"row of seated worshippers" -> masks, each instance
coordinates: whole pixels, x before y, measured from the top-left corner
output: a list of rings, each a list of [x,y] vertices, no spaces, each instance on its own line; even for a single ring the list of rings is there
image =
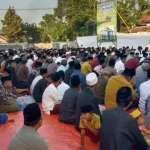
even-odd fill
[[[85,134],[89,136],[93,142],[99,142],[99,136],[100,138],[100,150],[111,149],[116,150],[121,148],[134,150],[139,149],[148,150],[148,145],[138,127],[138,123],[140,123],[139,118],[140,114],[137,115],[137,112],[129,112],[128,110],[132,105],[133,94],[131,88],[124,86],[119,89],[116,94],[116,106],[103,112],[102,116],[101,116],[98,104],[98,98],[95,94],[94,89],[95,91],[98,79],[95,73],[89,73],[86,78],[87,87],[81,92],[80,84],[80,80],[78,76],[74,76],[70,79],[73,86],[79,93],[78,97],[76,101],[75,120],[75,127],[81,130],[81,138],[80,149],[85,149],[86,145],[88,147],[84,141]],[[26,146],[29,142],[27,139],[29,138],[33,140],[39,135],[31,130],[32,122],[25,122],[24,126],[18,130],[16,134],[13,136],[8,149],[13,150],[17,147],[19,147],[24,150]],[[53,103],[53,110],[47,105],[48,99],[45,104],[42,98],[42,104],[45,109],[44,112],[48,114],[50,113],[53,114],[58,113],[59,107],[60,107],[59,119],[60,121],[61,112],[66,112],[66,110],[62,110],[63,105],[63,99],[60,106],[59,100]],[[51,95],[56,94],[59,95],[56,91],[58,86],[60,85],[62,81],[61,74],[58,72],[52,76],[51,90],[52,88],[53,92],[47,93],[52,100],[53,96]],[[135,73],[133,70],[127,70],[122,75],[130,80]],[[41,143],[40,149],[48,150],[47,146],[45,142],[43,144],[43,139],[39,138],[38,142]],[[34,126],[37,130],[41,125],[41,121],[39,117],[38,123]],[[38,144],[32,143],[30,142],[31,146],[38,148],[37,147]],[[29,110],[25,113],[26,109],[24,111],[24,115],[29,112],[32,112]],[[17,135],[21,136],[21,142]],[[27,120],[31,114],[28,114]],[[27,134],[31,132],[34,135]],[[78,80],[78,83],[74,82]],[[72,122],[66,122],[69,123],[74,123]],[[68,92],[66,90],[65,94]],[[46,107],[44,107],[44,103]],[[69,106],[73,106],[73,104]],[[34,120],[34,118],[31,119]],[[126,144],[123,143],[126,142]],[[34,114],[36,113],[31,113]],[[111,126],[110,124],[111,121]]]
[[[116,135],[122,133],[126,134],[125,138],[123,135],[122,141],[124,139],[129,143],[125,146],[125,150],[126,149],[133,145],[133,148],[145,149],[149,148],[145,141],[140,132],[134,118],[127,116],[126,111],[130,110],[138,107],[138,102],[133,86],[130,82],[135,74],[135,69],[126,68],[122,74],[117,75],[113,76],[108,73],[110,72],[101,72],[100,65],[95,71],[102,75],[98,79],[95,73],[91,73],[91,65],[92,60],[90,56],[88,59],[82,66],[76,63],[74,72],[70,75],[69,84],[70,88],[65,90],[66,84],[61,80],[65,80],[64,72],[59,68],[58,72],[51,75],[47,76],[47,69],[40,69],[41,64],[39,62],[35,63],[35,68],[37,67],[36,64],[40,64],[38,68],[38,75],[34,69],[30,73],[28,81],[28,85],[34,98],[34,91],[38,83],[42,80],[39,76],[46,79],[47,84],[44,90],[42,90],[43,94],[40,95],[41,99],[37,98],[36,102],[42,102],[42,109],[47,115],[54,114],[59,114],[59,120],[65,123],[70,123],[75,124],[76,129],[81,130],[81,142],[80,149],[84,149],[85,145],[83,140],[86,133],[90,136],[92,141],[98,141],[100,135],[100,143],[101,149],[111,149],[112,145],[115,145],[113,150],[117,149],[116,146],[120,143],[121,147],[123,143],[119,137],[116,145],[113,140],[117,138]],[[12,86],[9,85],[11,80],[7,77],[2,77],[2,81],[3,87],[10,91]],[[99,81],[106,81],[99,85],[102,85],[103,91],[102,96],[104,97],[100,100],[96,93],[98,89],[97,82],[99,83]],[[105,106],[109,110],[106,110],[106,114],[109,113],[105,117],[105,111],[102,115],[102,119],[101,116],[99,106],[101,100]],[[113,69],[114,65],[110,65],[117,62],[112,59],[109,63],[109,69]],[[5,103],[9,104],[9,97],[15,96],[8,93],[6,99],[8,102]],[[83,89],[81,85],[83,79],[85,79],[86,86]],[[132,124],[133,122],[133,126],[131,126],[135,132],[131,132],[131,127],[127,124]],[[62,84],[61,90],[60,91],[64,93],[60,95],[59,89]],[[10,61],[10,66],[14,66],[13,61]],[[121,88],[120,96],[117,97],[118,93]],[[1,104],[3,109],[4,100],[3,100]],[[99,134],[99,130],[101,127],[101,133],[104,134]],[[113,130],[117,125],[117,130]],[[117,103],[116,99],[121,100]],[[48,84],[47,78],[50,78]],[[70,103],[66,102],[68,98]],[[104,60],[100,60],[101,64]],[[126,123],[127,122],[126,126],[122,126]],[[117,104],[120,108],[118,110]],[[85,78],[81,78],[82,75]],[[74,118],[70,118],[71,115]],[[125,117],[125,120],[121,119]],[[111,135],[113,137],[107,137]],[[71,91],[73,93],[70,95]],[[116,116],[119,114],[121,116]],[[131,138],[126,138],[128,136]],[[112,128],[109,126],[112,125]],[[109,134],[106,132],[109,131]],[[112,131],[114,132],[111,134]],[[129,132],[129,134],[126,133]]]

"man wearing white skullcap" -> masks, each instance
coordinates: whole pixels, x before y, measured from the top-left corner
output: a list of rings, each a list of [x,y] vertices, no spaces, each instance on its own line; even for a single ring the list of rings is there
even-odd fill
[[[95,73],[91,73],[87,75],[86,78],[86,82],[87,86],[86,87],[81,94],[80,94],[76,104],[76,118],[75,127],[78,131],[79,129],[79,125],[80,117],[82,113],[81,112],[81,107],[86,104],[90,104],[89,103],[93,105],[94,110],[93,112],[98,115],[100,115],[99,105],[98,101],[99,102],[98,98],[95,94],[95,90],[97,86],[98,79]]]
[[[95,73],[91,73],[87,75],[86,78],[86,83],[88,86],[92,86],[97,84],[98,80],[98,79]]]

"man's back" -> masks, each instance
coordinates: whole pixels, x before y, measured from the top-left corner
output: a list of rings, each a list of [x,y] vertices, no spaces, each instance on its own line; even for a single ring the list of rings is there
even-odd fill
[[[81,113],[81,106],[82,106],[88,103],[92,104],[94,109],[94,113],[98,115],[100,115],[100,112],[98,104],[98,99],[95,94],[93,90],[91,88],[87,87],[86,87],[83,92],[82,92],[77,100],[76,109],[76,119],[75,128],[78,129],[79,129],[79,124]]]
[[[76,114],[76,105],[77,99],[79,95],[79,92],[72,88],[71,88],[69,89],[68,89],[65,93],[61,103],[60,109],[59,120],[62,121],[69,123],[74,123],[76,119],[75,112]]]
[[[138,127],[136,120],[127,114],[122,108],[118,107],[117,108],[111,109],[104,111],[103,115],[102,116],[102,122],[100,134],[100,150],[132,150],[132,148],[135,148],[137,150],[147,150],[148,146],[143,137]]]
[[[125,68],[132,69],[132,68],[136,69],[137,68],[139,64],[139,60],[135,57],[130,59],[125,63]]]
[[[25,64],[22,64],[19,68],[17,74],[19,80],[22,81],[27,79],[28,77],[29,72],[28,69]]]
[[[88,61],[84,63],[83,63],[81,68],[81,72],[85,74],[85,75],[89,75],[88,74],[93,71],[92,70],[91,66]]]
[[[44,138],[40,136],[34,128],[30,127],[24,125],[24,126],[21,127],[12,138],[10,143],[9,146],[8,150],[48,150],[48,147],[45,141],[44,142]]]
[[[123,75],[119,75],[111,77],[108,81],[108,83],[106,87],[105,102],[106,109],[107,108],[113,108],[117,106],[116,101],[116,95],[118,90],[122,87],[126,86],[130,88],[131,88],[132,94],[133,97],[135,94],[135,92],[130,82],[127,81]]]

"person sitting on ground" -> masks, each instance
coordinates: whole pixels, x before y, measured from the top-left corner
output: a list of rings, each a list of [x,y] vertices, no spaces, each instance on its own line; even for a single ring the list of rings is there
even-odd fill
[[[0,113],[7,113],[14,112],[18,111],[18,106],[17,108],[16,102],[15,100],[16,96],[12,94],[9,90],[12,86],[11,79],[10,77],[2,77],[1,82],[2,80],[2,84],[0,88]]]
[[[99,61],[99,65],[94,68],[93,71],[94,72],[99,76],[101,76],[103,70],[104,62],[105,64],[105,59],[104,58],[100,58]]]
[[[29,76],[27,81],[28,85],[28,87],[29,89],[32,83],[36,76],[37,77],[39,75],[40,69],[42,65],[42,63],[40,62],[36,62],[35,65],[34,69],[32,70]]]
[[[146,150],[148,149],[148,145],[145,140],[140,131],[138,125],[136,121],[133,117],[126,113],[126,110],[129,108],[132,101],[132,93],[131,88],[127,87],[121,87],[117,92],[116,97],[116,101],[118,106],[112,109],[109,109],[103,112],[102,119],[100,135],[100,150],[125,150],[130,150],[134,149],[139,150]]]
[[[138,124],[138,126],[140,126],[144,125],[144,118],[143,118],[141,113],[139,109],[137,108],[129,110],[126,112],[133,117],[134,118],[135,118]]]
[[[48,75],[47,78],[43,78],[37,82],[37,83],[34,88],[33,92],[33,96],[35,100],[37,103],[41,103],[42,101],[42,97],[44,92],[48,85],[50,85],[52,82],[52,75]]]
[[[148,59],[148,53],[144,52],[143,51],[143,56],[140,60],[140,64],[141,63],[146,59]]]
[[[45,90],[43,94],[42,101],[42,107],[44,112],[49,115],[52,114],[59,114],[61,100],[60,102],[60,96],[58,92],[57,88],[62,82],[62,78],[59,72],[57,72],[53,74],[52,78],[52,82]]]
[[[64,72],[64,74],[67,69],[66,67],[67,65],[67,60],[66,59],[62,59],[61,61],[61,65],[57,68],[57,72],[61,71],[60,70]]]
[[[69,67],[66,71],[65,73],[65,77],[64,82],[69,85],[70,83],[69,84],[71,76],[74,71],[75,67],[75,62],[74,61],[70,61],[69,63]]]
[[[30,54],[28,57],[28,59],[26,65],[28,68],[29,74],[30,74],[32,70],[32,66],[34,57],[33,54]]]
[[[105,71],[110,73],[111,77],[112,76],[116,75],[116,71],[115,66],[116,60],[113,58],[111,58],[108,64],[108,66],[103,69],[104,73]]]
[[[0,73],[0,87],[2,85],[1,78],[3,77],[7,77],[11,74],[10,70],[5,68],[3,72],[4,73]]]
[[[83,74],[87,75],[92,72],[92,67],[91,67],[93,59],[93,57],[91,56],[89,56],[87,61],[86,62],[82,64],[81,71]]]
[[[99,100],[99,104],[104,105],[105,95],[106,88],[108,81],[111,76],[109,72],[105,71],[103,71],[102,74],[102,76],[98,78],[98,82],[97,87],[95,91],[95,93]]]
[[[71,76],[71,77],[75,75],[78,75],[80,79],[81,87],[83,91],[86,86],[86,78],[85,73],[84,75],[81,71],[81,67],[80,63],[75,63],[75,69]]]
[[[19,129],[16,132],[13,136],[9,144],[8,150],[43,150],[49,150],[48,146],[43,137],[41,137],[37,131],[42,125],[42,118],[40,109],[38,105],[39,104],[33,103],[28,105],[27,105],[23,111],[24,121],[24,125]]]
[[[108,108],[113,108],[117,106],[116,99],[116,95],[118,90],[122,87],[126,86],[130,88],[131,88],[132,94],[132,99],[135,100],[136,100],[136,95],[132,85],[131,85],[130,81],[133,77],[134,75],[135,77],[135,69],[127,69],[127,67],[121,75],[113,76],[108,80],[108,83],[106,87],[105,102],[105,107]]]
[[[146,101],[145,108],[145,115],[144,124],[146,128],[150,129],[150,95],[149,95]]]
[[[27,88],[27,82],[23,81],[19,81],[15,70],[16,66],[16,62],[14,60],[10,60],[9,62],[9,66],[8,69],[10,70],[11,74],[10,75],[12,83],[12,85],[18,89],[22,89]]]
[[[82,106],[88,103],[91,103],[93,105],[94,109],[94,111],[92,111],[98,115],[100,115],[99,105],[99,101],[97,95],[96,97],[95,92],[97,85],[98,79],[95,73],[91,73],[87,75],[86,80],[87,86],[79,96],[78,100],[77,98],[76,111],[76,118],[75,127],[78,131],[79,129],[79,125],[80,119],[81,113],[82,115],[81,108]]]
[[[134,57],[134,52],[131,51],[129,55],[127,57],[126,62]]]
[[[128,60],[125,64],[125,68],[132,69],[132,68],[136,69],[138,67],[139,63],[139,58],[138,60],[139,56],[139,53],[136,53],[134,57]]]
[[[99,116],[93,112],[94,110],[93,106],[91,105],[93,104],[86,104],[81,107],[82,116],[81,114],[80,119],[80,124],[79,126],[81,130],[81,138],[80,149],[83,150],[85,147],[84,141],[85,135],[89,136],[90,137],[92,142],[98,143],[99,142],[100,130],[100,116]]]
[[[5,68],[5,65],[6,61],[8,58],[8,56],[6,52],[4,55],[3,53],[3,58],[1,59],[0,66],[0,71],[2,74]],[[7,69],[7,68],[6,67],[6,69]]]
[[[147,81],[148,81],[147,72],[150,68],[150,65],[147,63],[143,63],[142,66],[143,71],[137,76],[136,75],[135,82],[137,84],[135,84],[138,95],[140,93],[139,89],[141,84]]]
[[[74,124],[76,119],[76,103],[79,96],[79,94],[81,90],[80,83],[80,79],[78,75],[74,75],[73,77],[72,75],[70,82],[71,80],[71,87],[66,91],[64,95],[60,106],[59,121],[71,124]]]
[[[59,71],[60,74],[62,79],[62,83],[57,87],[58,92],[60,96],[60,100],[62,100],[65,92],[67,91],[65,90],[68,90],[70,88],[69,85],[63,82],[65,77],[65,73],[63,71]]]
[[[40,71],[40,75],[36,76],[33,81],[30,87],[30,93],[33,94],[34,88],[35,86],[38,82],[40,80],[43,78],[46,78],[47,76],[47,69],[43,68],[41,68]]]
[[[150,68],[147,72],[147,75],[148,81],[145,82],[141,84],[139,90],[140,94],[139,107],[140,110],[143,115],[145,115],[145,110],[146,102],[148,98],[150,95],[150,89],[149,91],[150,85]]]
[[[10,49],[9,55],[10,56],[5,58],[8,58],[4,60],[1,65],[1,72],[3,72],[6,67],[6,70],[9,66],[10,59],[11,60],[13,60],[14,54],[15,53],[11,50]]]
[[[52,58],[50,60],[50,65],[49,63],[47,70],[48,68],[48,74],[51,75],[49,74],[54,74],[57,68],[57,64],[54,62]]]
[[[36,62],[41,62],[42,64],[42,60],[41,57],[42,59],[42,54],[40,53],[37,54],[38,58],[33,62],[32,67],[33,68],[37,67],[36,66]],[[41,65],[41,67],[42,67],[42,66]]]
[[[150,67],[150,61],[147,59],[148,60],[144,60],[142,64],[136,68],[136,73],[135,78],[139,76],[143,71],[144,73],[145,68],[147,68],[149,69]],[[146,70],[147,70],[147,69],[146,69]]]
[[[125,65],[124,64],[126,61],[127,56],[125,55],[121,55],[120,58],[121,59],[117,61],[116,60],[115,67],[117,74],[121,74],[125,69]]]
[[[105,66],[108,66],[109,62],[112,57],[111,53],[112,55],[112,53],[110,49],[107,50],[107,55],[105,61]]]
[[[14,122],[14,119],[7,117],[9,116],[5,113],[1,113],[3,114],[0,114],[0,125],[3,124],[7,122]]]
[[[27,80],[29,73],[28,69],[26,65],[27,62],[27,58],[26,57],[22,57],[21,62],[21,64],[18,70],[17,75],[19,81],[23,81]]]

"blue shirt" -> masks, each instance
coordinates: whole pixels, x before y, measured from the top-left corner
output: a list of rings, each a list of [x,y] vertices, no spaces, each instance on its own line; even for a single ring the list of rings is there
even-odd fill
[[[77,70],[74,70],[74,71],[71,76],[71,77],[75,75],[78,75],[80,79],[82,91],[85,87],[86,85],[86,78],[85,73],[84,75],[81,71]]]

